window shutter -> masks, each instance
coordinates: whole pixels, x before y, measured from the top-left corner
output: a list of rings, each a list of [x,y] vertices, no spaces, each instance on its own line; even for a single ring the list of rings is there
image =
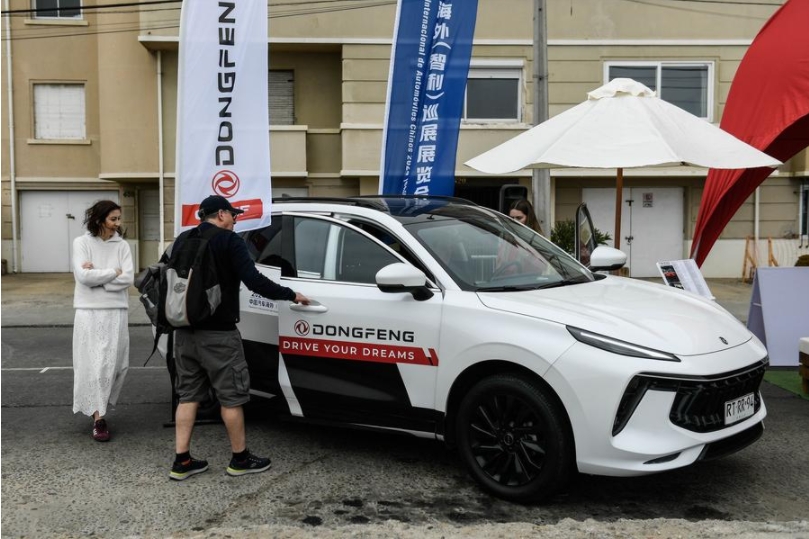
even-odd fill
[[[270,125],[293,125],[295,122],[294,109],[294,72],[291,70],[269,70],[268,87],[269,119]]]
[[[495,66],[477,67],[473,65],[468,71],[463,118],[468,121],[494,121],[519,122],[521,118],[521,104],[522,98],[520,90],[522,83],[522,69],[508,66],[500,67]]]
[[[34,107],[35,139],[62,139],[81,140],[86,138],[85,113],[85,89],[83,84],[34,84]]]

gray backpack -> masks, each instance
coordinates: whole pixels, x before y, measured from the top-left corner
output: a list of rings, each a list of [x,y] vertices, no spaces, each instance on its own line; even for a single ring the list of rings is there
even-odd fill
[[[216,262],[209,248],[209,242],[214,236],[227,230],[213,226],[201,233],[197,227],[181,234],[177,239],[168,259],[160,271],[158,311],[158,324],[174,328],[185,327],[193,327],[208,320],[215,312],[221,302],[221,291]]]

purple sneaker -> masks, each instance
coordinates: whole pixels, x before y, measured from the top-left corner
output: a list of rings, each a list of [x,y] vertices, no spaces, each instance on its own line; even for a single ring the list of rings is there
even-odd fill
[[[97,441],[102,442],[106,442],[110,440],[110,433],[107,426],[106,421],[102,418],[94,422],[93,433],[93,438]]]

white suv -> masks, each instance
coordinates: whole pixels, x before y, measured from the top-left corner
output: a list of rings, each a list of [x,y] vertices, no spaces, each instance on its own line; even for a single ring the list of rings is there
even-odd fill
[[[358,197],[345,199],[281,199],[274,201],[271,226],[242,234],[261,272],[317,301],[308,306],[272,301],[242,290],[240,325],[254,394],[273,398],[293,416],[354,426],[391,430],[442,440],[456,447],[471,476],[494,495],[517,501],[542,500],[562,488],[573,471],[622,477],[670,470],[741,449],[761,436],[766,410],[758,391],[768,360],[763,344],[715,302],[670,287],[595,273],[538,234],[502,214],[456,198]],[[602,246],[591,253],[591,269],[605,269],[603,252],[616,251]]]

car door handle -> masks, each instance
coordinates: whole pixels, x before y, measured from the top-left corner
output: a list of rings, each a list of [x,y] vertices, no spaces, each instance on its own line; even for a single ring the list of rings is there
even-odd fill
[[[290,303],[290,310],[299,312],[316,313],[324,313],[328,311],[328,307],[320,303],[315,301],[311,301],[309,305],[305,305],[296,303]]]

